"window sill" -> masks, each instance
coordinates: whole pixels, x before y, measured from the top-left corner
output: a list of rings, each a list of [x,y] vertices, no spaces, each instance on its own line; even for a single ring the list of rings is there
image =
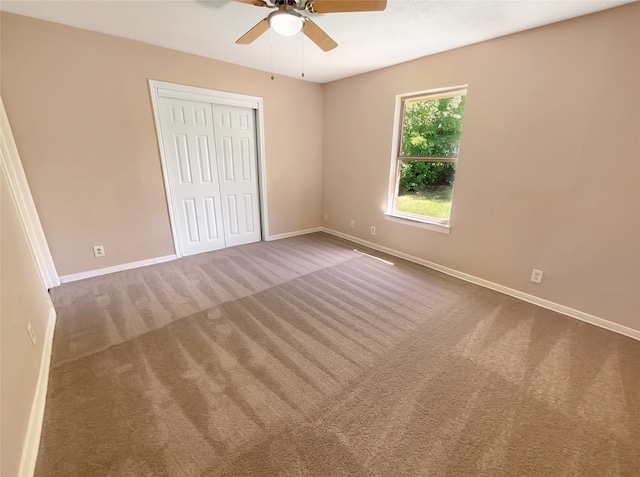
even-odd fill
[[[450,226],[448,225],[439,224],[425,220],[421,220],[404,216],[397,215],[389,213],[385,213],[385,220],[387,220],[411,226],[425,229],[445,234],[450,234]]]

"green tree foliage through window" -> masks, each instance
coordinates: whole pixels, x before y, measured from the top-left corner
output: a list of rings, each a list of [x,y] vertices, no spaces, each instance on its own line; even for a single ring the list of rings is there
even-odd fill
[[[456,158],[458,154],[465,100],[466,96],[456,96],[439,99],[406,101],[403,122],[403,132],[400,157],[451,158]],[[401,162],[399,193],[424,190],[429,187],[444,186],[452,186],[455,170],[455,163],[449,162],[406,160]]]

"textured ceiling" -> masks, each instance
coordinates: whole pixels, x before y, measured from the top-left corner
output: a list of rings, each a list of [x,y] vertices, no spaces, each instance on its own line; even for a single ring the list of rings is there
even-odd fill
[[[306,80],[323,83],[497,37],[628,3],[634,0],[495,1],[487,0],[464,1],[390,0],[384,12],[316,14],[308,14],[316,23],[338,42],[338,48],[325,53],[301,34],[287,38],[267,32],[250,45],[235,45],[235,40],[268,14],[270,10],[225,0],[113,1],[1,0],[1,10],[110,34],[292,77],[300,77],[303,71]]]

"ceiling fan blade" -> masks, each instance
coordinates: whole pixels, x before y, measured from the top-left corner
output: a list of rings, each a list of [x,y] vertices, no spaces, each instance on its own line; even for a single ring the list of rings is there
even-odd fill
[[[250,4],[256,6],[263,7],[267,6],[266,2],[263,0],[233,0],[233,1],[241,3]]]
[[[319,47],[324,51],[330,51],[338,46],[336,42],[315,23],[311,20],[307,18],[304,22],[302,32],[310,39]]]
[[[317,13],[328,13],[351,12],[376,11],[384,11],[387,5],[387,0],[314,0],[309,5],[310,11]]]
[[[269,21],[265,18],[248,31],[236,41],[236,44],[250,44],[255,40],[261,35],[269,29]]]

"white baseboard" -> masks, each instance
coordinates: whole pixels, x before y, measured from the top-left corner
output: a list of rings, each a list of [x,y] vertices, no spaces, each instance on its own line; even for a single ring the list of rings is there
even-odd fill
[[[600,327],[626,336],[640,341],[640,330],[636,330],[572,308],[532,295],[477,277],[407,254],[328,228],[322,228],[322,231],[327,233],[397,257],[416,263],[455,277],[505,294],[542,307]]]
[[[165,262],[178,259],[176,254],[170,255],[113,266],[94,270],[61,276],[60,283],[66,283],[84,279],[127,270]],[[323,231],[323,227],[317,227],[308,229],[268,236],[264,241],[271,241]]]
[[[271,235],[264,240],[271,241],[278,240],[291,237],[313,233],[320,232],[324,230],[322,227],[317,227],[313,228],[280,234]]]
[[[95,270],[62,276],[60,278],[61,283],[65,283],[84,279],[99,276],[116,272],[128,270],[155,264],[176,260],[177,256],[173,254],[169,255],[150,259],[127,263]]]
[[[46,334],[44,337],[40,369],[26,435],[24,441],[19,473],[19,477],[29,477],[33,476],[35,469],[39,448],[44,415],[47,392],[53,340],[55,325],[57,316],[52,304],[48,319]]]

